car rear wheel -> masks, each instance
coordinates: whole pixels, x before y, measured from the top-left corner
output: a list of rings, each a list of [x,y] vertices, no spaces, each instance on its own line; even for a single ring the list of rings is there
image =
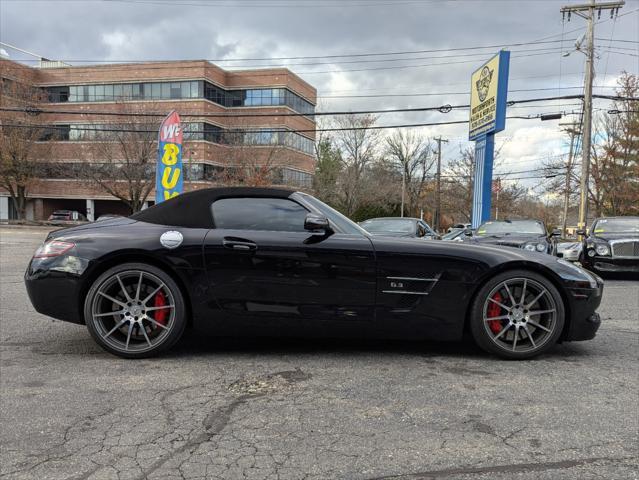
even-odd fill
[[[171,347],[182,336],[186,323],[184,299],[175,281],[164,271],[151,265],[139,263],[126,263],[110,269],[97,278],[90,289],[85,300],[84,315],[89,332],[100,346],[111,353],[126,358],[142,358],[155,355]]]
[[[486,351],[510,359],[527,359],[538,355],[546,351],[554,345],[562,332],[565,320],[565,311],[562,299],[557,289],[548,279],[534,272],[521,270],[504,272],[490,279],[478,293],[473,303],[470,322],[471,332],[477,344]]]

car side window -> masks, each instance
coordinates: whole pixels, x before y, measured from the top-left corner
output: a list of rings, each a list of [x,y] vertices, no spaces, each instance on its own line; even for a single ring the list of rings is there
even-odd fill
[[[422,237],[426,235],[426,230],[424,226],[420,223],[418,223],[417,226],[417,235],[418,237]]]
[[[277,198],[228,198],[215,201],[212,205],[212,214],[215,227],[221,229],[278,231],[303,232],[305,218],[308,212],[303,206],[289,199]]]

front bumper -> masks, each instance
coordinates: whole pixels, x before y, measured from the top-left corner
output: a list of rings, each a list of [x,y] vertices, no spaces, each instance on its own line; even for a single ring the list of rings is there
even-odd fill
[[[568,312],[569,316],[567,325],[562,336],[562,340],[569,341],[581,341],[593,339],[601,324],[601,317],[596,311],[602,300],[604,283],[602,279],[593,273],[588,274],[595,279],[597,286],[594,288],[572,287],[567,289],[568,299]]]
[[[639,259],[627,258],[617,258],[598,256],[593,257],[588,257],[583,260],[586,267],[592,270],[608,273],[639,273]]]

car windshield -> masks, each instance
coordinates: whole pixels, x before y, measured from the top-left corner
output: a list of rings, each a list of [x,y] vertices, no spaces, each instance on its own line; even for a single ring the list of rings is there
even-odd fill
[[[297,192],[295,195],[299,195],[306,203],[325,215],[333,226],[338,229],[341,233],[361,235],[368,235],[368,233],[358,225],[347,217],[331,207],[317,199],[309,195]]]
[[[639,217],[628,217],[626,218],[622,218],[600,219],[595,222],[592,228],[593,234],[612,233],[639,233]]]
[[[370,219],[361,223],[362,228],[363,228],[371,233],[415,233],[416,229],[415,222],[411,220],[403,219]]]
[[[543,235],[546,233],[542,222],[534,220],[518,220],[516,221],[490,221],[480,225],[476,232],[477,235],[482,236],[496,236],[511,235],[526,234]]]

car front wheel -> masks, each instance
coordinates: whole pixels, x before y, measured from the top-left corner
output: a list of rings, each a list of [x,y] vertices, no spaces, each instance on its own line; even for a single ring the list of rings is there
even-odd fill
[[[486,351],[507,359],[527,359],[545,352],[555,344],[562,332],[565,320],[565,310],[561,296],[556,288],[548,279],[534,272],[521,270],[501,273],[490,279],[478,293],[473,303],[470,321],[471,332],[477,344]]]
[[[169,348],[182,336],[186,323],[186,311],[183,296],[175,281],[164,271],[151,265],[139,263],[126,263],[109,269],[97,278],[89,290],[85,300],[84,313],[88,330],[99,345],[106,350],[116,355],[126,358],[142,358],[155,355]]]

